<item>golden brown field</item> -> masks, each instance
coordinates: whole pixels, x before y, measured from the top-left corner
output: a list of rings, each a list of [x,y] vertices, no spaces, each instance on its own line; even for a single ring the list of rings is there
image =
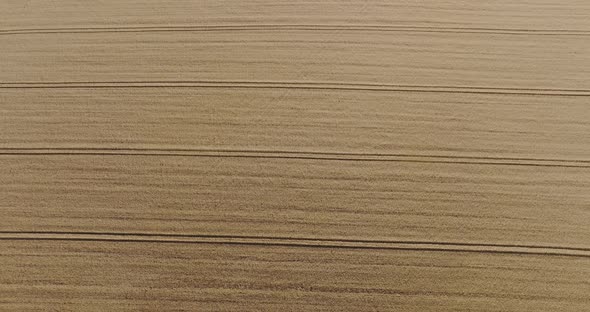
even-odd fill
[[[162,0],[44,1],[0,0],[0,311],[590,311],[590,2],[581,0],[409,1]]]

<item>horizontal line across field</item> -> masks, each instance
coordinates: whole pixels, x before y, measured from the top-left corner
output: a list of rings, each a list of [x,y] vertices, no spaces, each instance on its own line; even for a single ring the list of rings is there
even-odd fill
[[[274,31],[272,30],[285,31],[293,30],[300,31],[362,31],[385,32],[423,32],[446,33],[467,33],[486,34],[519,35],[571,36],[586,36],[590,35],[590,31],[586,30],[556,29],[533,29],[499,28],[455,27],[408,26],[396,25],[352,25],[308,24],[260,24],[258,25],[207,25],[141,26],[99,27],[44,28],[4,29],[0,31],[0,35],[52,34],[67,33],[106,33],[129,32],[197,32],[228,31]]]
[[[350,239],[279,237],[263,236],[217,235],[183,234],[133,233],[72,232],[43,231],[0,231],[0,240],[59,241],[119,242],[146,243],[208,244],[245,245],[276,247],[330,248],[335,249],[363,249],[396,250],[428,251],[437,252],[460,252],[529,255],[578,257],[590,258],[590,248],[554,246],[545,246],[475,243],[447,242],[415,241],[354,240]]]
[[[255,158],[264,159],[287,159],[339,161],[402,162],[427,163],[435,163],[487,165],[533,166],[552,167],[590,168],[590,160],[572,160],[556,159],[522,158],[486,157],[466,156],[422,155],[402,154],[356,153],[348,153],[307,151],[223,150],[201,149],[159,149],[137,148],[0,148],[0,156],[18,155],[24,156],[134,156],[181,157]]]
[[[0,82],[0,89],[30,89],[41,88],[46,89],[57,88],[61,89],[80,88],[246,88],[269,89],[299,89],[369,91],[394,92],[417,92],[485,94],[510,95],[568,96],[590,96],[590,89],[569,89],[535,88],[490,87],[468,86],[448,86],[426,85],[402,85],[371,83],[320,82],[311,82],[253,81],[129,81],[95,82],[86,81],[82,82]]]

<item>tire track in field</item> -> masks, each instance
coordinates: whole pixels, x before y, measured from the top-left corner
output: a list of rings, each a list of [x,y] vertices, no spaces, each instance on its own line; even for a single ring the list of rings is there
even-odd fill
[[[457,27],[408,26],[396,25],[358,25],[302,24],[274,24],[240,25],[235,24],[233,25],[192,25],[160,26],[131,26],[109,27],[82,27],[60,28],[38,28],[6,29],[0,30],[0,35],[16,35],[49,34],[109,33],[148,32],[204,32],[245,31],[359,31],[382,32],[411,32],[434,33],[456,33],[479,34],[505,35],[568,36],[586,36],[590,35],[590,31],[584,30],[556,29],[529,29],[507,28]]]
[[[333,82],[318,82],[244,81],[134,81],[92,82],[86,81],[84,82],[0,82],[0,89],[60,89],[99,88],[235,88],[268,89],[296,89],[319,90],[330,90],[380,92],[411,92],[444,93],[482,94],[505,95],[561,96],[590,96],[590,89],[563,89],[541,88],[536,89],[526,88],[496,87],[462,86],[412,85],[381,84]]]
[[[266,159],[299,160],[332,161],[378,162],[440,163],[449,164],[474,165],[520,166],[579,168],[590,168],[590,160],[573,160],[529,158],[514,158],[462,156],[427,155],[354,153],[287,151],[237,150],[187,149],[107,148],[0,148],[0,156],[127,156],[160,157],[196,157],[219,158],[243,158]]]
[[[95,242],[134,243],[200,244],[235,245],[273,247],[287,247],[337,249],[361,249],[404,251],[475,253],[500,254],[511,254],[525,256],[554,256],[590,258],[590,248],[558,246],[543,246],[508,244],[467,243],[455,242],[405,241],[366,240],[282,237],[260,236],[220,235],[179,234],[101,232],[70,232],[48,231],[0,231],[0,240],[25,241],[72,241]]]

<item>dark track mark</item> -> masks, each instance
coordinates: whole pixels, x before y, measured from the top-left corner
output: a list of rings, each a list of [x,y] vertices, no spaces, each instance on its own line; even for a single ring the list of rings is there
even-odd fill
[[[320,157],[290,156],[249,155],[224,155],[202,154],[187,154],[147,153],[98,153],[94,152],[90,153],[63,152],[49,153],[34,153],[12,152],[0,152],[0,156],[8,156],[12,155],[27,156],[133,156],[156,157],[193,157],[216,158],[242,158],[265,159],[283,159],[302,160],[335,161],[364,162],[396,162],[419,163],[461,164],[462,165],[484,165],[507,166],[551,167],[574,168],[590,168],[590,165],[586,166],[582,165],[550,164],[519,163],[517,162],[492,162],[460,161],[417,160],[407,159],[388,159],[354,158]]]
[[[190,234],[153,233],[123,232],[102,232],[82,231],[78,232],[70,231],[0,231],[0,234],[33,234],[78,235],[130,236],[147,237],[162,237],[185,238],[212,238],[235,239],[252,239],[281,240],[304,241],[338,242],[349,243],[366,243],[389,244],[404,244],[427,245],[456,246],[487,247],[521,248],[566,250],[575,251],[590,251],[590,248],[537,245],[511,244],[475,243],[453,242],[425,241],[389,240],[374,240],[352,239],[321,238],[299,237],[271,236],[235,235]]]
[[[176,82],[157,83],[153,82],[143,82],[139,83],[129,82],[122,83],[110,82],[58,82],[54,84],[50,82],[42,83],[34,83],[26,82],[22,83],[10,82],[6,83],[0,82],[0,89],[78,89],[121,88],[225,88],[248,89],[292,89],[315,90],[357,91],[378,92],[401,92],[434,93],[475,94],[506,95],[545,96],[576,97],[590,97],[590,90],[544,89],[528,89],[477,87],[420,86],[375,85],[359,84],[329,83],[271,82],[266,83],[258,82],[218,82],[214,81],[206,82],[195,81],[190,83]]]
[[[469,159],[496,160],[500,161],[504,160],[521,161],[563,162],[582,163],[590,163],[590,160],[573,160],[561,159],[539,158],[500,157],[478,156],[428,155],[402,154],[378,153],[360,153],[338,152],[299,151],[273,150],[238,150],[216,149],[173,149],[151,148],[62,148],[58,147],[54,148],[38,147],[21,148],[17,147],[0,147],[0,152],[13,150],[18,151],[119,151],[172,152],[193,152],[197,153],[201,152],[208,153],[249,153],[272,154],[316,155],[339,156],[354,156],[377,157],[404,157],[427,158],[458,159]]]
[[[66,241],[89,242],[135,243],[152,243],[175,244],[197,244],[220,245],[235,245],[248,246],[271,247],[289,247],[306,248],[325,249],[380,250],[411,251],[434,252],[478,253],[491,254],[510,254],[524,256],[534,255],[537,256],[554,256],[567,257],[590,258],[590,255],[578,254],[537,252],[505,250],[474,250],[455,248],[440,248],[436,249],[432,248],[398,247],[384,246],[356,246],[334,245],[324,244],[320,245],[296,243],[281,243],[259,242],[214,241],[174,240],[175,241],[153,239],[149,240],[127,239],[112,239],[90,238],[78,238],[74,237],[70,238],[62,237],[40,237],[36,238],[20,237],[0,237],[0,241]]]
[[[65,33],[69,34],[86,33],[108,33],[149,32],[211,32],[234,31],[287,31],[291,30],[304,31],[361,31],[384,32],[411,32],[434,33],[472,33],[477,34],[520,35],[557,36],[585,36],[590,35],[590,31],[581,30],[551,29],[546,30],[538,29],[492,28],[454,27],[403,26],[387,25],[316,25],[310,24],[306,25],[272,24],[261,24],[259,25],[233,25],[183,26],[168,26],[104,27],[83,27],[61,28],[44,28],[10,29],[0,30],[0,35],[54,34]]]

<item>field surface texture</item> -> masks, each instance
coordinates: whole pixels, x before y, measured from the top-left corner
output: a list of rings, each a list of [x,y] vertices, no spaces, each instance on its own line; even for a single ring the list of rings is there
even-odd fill
[[[425,0],[328,0],[324,1],[274,0],[54,0],[1,0],[0,5],[0,311],[590,311],[590,2],[586,0]]]

